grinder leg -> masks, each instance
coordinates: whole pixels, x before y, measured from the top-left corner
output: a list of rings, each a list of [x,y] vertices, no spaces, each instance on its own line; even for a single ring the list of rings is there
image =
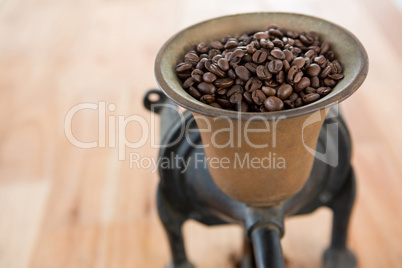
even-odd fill
[[[353,253],[346,248],[347,236],[347,232],[351,213],[354,202],[356,189],[354,173],[352,167],[350,173],[350,174],[341,191],[332,201],[329,206],[333,211],[333,225],[331,245],[326,251],[324,255],[324,268],[352,268],[356,267],[356,259]]]
[[[172,258],[172,263],[167,266],[169,268],[195,268],[188,260],[186,255],[183,237],[181,227],[182,229],[182,225],[186,219],[184,215],[177,211],[169,204],[168,200],[164,198],[160,187],[158,187],[157,202],[159,215],[168,237]]]

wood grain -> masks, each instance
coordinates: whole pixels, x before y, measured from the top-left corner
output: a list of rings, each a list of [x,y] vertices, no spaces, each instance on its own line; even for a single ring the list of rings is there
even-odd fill
[[[115,111],[105,110],[106,129],[110,129],[120,116],[140,115],[150,122],[151,116],[142,106],[142,96],[148,89],[156,87],[153,71],[154,60],[159,49],[170,36],[185,27],[205,19],[226,14],[255,11],[287,11],[315,15],[337,23],[351,30],[365,44],[370,60],[370,72],[362,88],[342,105],[354,142],[353,162],[357,172],[358,194],[351,225],[349,244],[358,256],[360,268],[402,267],[402,194],[402,164],[401,113],[402,86],[399,81],[402,68],[402,56],[398,42],[402,39],[400,29],[401,15],[390,2],[380,5],[378,1],[360,0],[328,2],[315,0],[297,1],[219,1],[207,0],[201,1],[162,0],[132,1],[2,0],[0,7],[0,268],[87,268],[163,267],[169,259],[167,242],[156,213],[155,196],[158,176],[149,169],[130,168],[129,153],[136,153],[148,157],[157,156],[157,150],[150,147],[150,141],[138,149],[129,149],[125,152],[126,160],[118,160],[120,150],[108,139],[119,132],[117,128],[105,134],[105,146],[91,149],[79,149],[67,140],[65,132],[65,116],[71,108],[80,103],[115,105]],[[320,267],[322,253],[329,243],[331,216],[330,210],[321,209],[310,215],[286,220],[286,234],[283,240],[284,252],[290,268]],[[187,222],[184,228],[189,255],[197,267],[231,267],[241,253],[241,229],[236,226],[209,228],[194,222]],[[74,136],[83,141],[99,141],[98,111],[86,110],[76,114],[71,125]],[[140,124],[134,122],[127,125],[126,135],[133,143],[141,138]],[[156,123],[153,133],[159,133],[158,121]]]

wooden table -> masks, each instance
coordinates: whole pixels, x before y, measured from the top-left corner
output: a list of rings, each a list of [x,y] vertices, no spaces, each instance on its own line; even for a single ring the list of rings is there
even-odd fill
[[[327,19],[350,29],[365,45],[370,57],[370,72],[362,88],[342,105],[354,142],[353,161],[357,172],[358,194],[350,230],[349,245],[358,255],[360,267],[402,267],[402,153],[401,124],[402,16],[389,0],[285,1],[179,1],[132,1],[2,0],[0,4],[0,252],[0,268],[57,268],[162,267],[169,259],[167,243],[156,213],[155,194],[158,176],[149,169],[130,168],[129,159],[119,161],[119,149],[109,142],[109,134],[98,130],[98,112],[105,118],[105,129],[109,129],[120,119],[137,114],[150,122],[150,115],[142,106],[142,96],[147,90],[156,86],[153,71],[154,60],[160,46],[178,30],[202,20],[226,14],[255,11],[284,11],[306,13]],[[311,215],[287,220],[283,246],[289,267],[320,267],[321,256],[329,241],[331,214],[328,209],[321,209]],[[189,256],[198,267],[232,267],[241,250],[241,229],[236,226],[209,228],[190,221],[184,227]],[[80,149],[66,139],[65,118],[71,108],[83,103],[94,103],[76,114],[71,123],[72,133],[79,141],[98,141],[96,148]],[[127,124],[126,134],[132,142],[142,138],[139,123]],[[126,150],[146,157],[154,157],[158,154],[149,141],[142,148]],[[114,108],[108,104],[114,104],[116,109],[101,111],[100,107]],[[160,133],[157,123],[153,133]],[[123,132],[116,129],[111,135]]]

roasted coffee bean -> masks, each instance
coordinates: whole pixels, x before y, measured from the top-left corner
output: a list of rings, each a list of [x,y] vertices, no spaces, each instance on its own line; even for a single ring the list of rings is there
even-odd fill
[[[264,65],[259,65],[256,69],[256,74],[259,79],[264,80],[271,79],[272,77],[272,75],[267,69]]]
[[[192,69],[192,64],[187,62],[182,62],[184,63],[179,63],[176,67],[176,72],[179,73],[183,73],[188,71]]]
[[[232,105],[229,100],[220,98],[217,98],[216,101],[218,104],[225,108],[233,107],[232,106]]]
[[[342,74],[336,73],[334,74],[332,74],[328,75],[328,77],[336,81],[337,81],[343,78],[344,76]]]
[[[302,101],[306,104],[309,104],[319,99],[320,97],[320,95],[316,93],[312,93],[308,94],[302,97]]]
[[[204,72],[203,79],[204,81],[208,83],[213,83],[217,78],[218,77],[214,74],[210,72],[206,72],[205,74]]]
[[[311,81],[311,86],[315,88],[318,88],[320,86],[320,82],[318,77],[313,77],[309,80]]]
[[[286,60],[284,60],[282,61],[283,65],[283,70],[286,72],[288,72],[290,68],[290,65],[288,61]]]
[[[197,52],[200,53],[207,53],[209,50],[209,48],[207,44],[202,42],[203,43],[198,44],[196,50],[197,48]]]
[[[268,63],[268,70],[270,73],[274,73],[274,74],[278,73],[282,70],[283,66],[283,62],[280,60],[273,60]]]
[[[213,103],[209,103],[209,105],[214,107],[217,108],[221,108],[223,107],[216,102],[211,102]]]
[[[284,108],[288,109],[295,108],[294,102],[289,100],[285,100],[284,102],[283,100],[284,106]]]
[[[323,55],[318,56],[314,57],[314,63],[316,63],[321,66],[321,65],[325,63],[326,59]]]
[[[228,90],[228,88],[219,88],[216,90],[216,94],[221,95],[226,95]]]
[[[329,43],[326,41],[325,41],[321,44],[321,48],[320,55],[322,55],[326,54],[329,50]]]
[[[200,60],[197,54],[195,53],[190,52],[188,53],[184,56],[185,60],[185,61],[189,62],[193,62],[197,63]]]
[[[234,48],[238,46],[238,41],[236,40],[230,39],[232,40],[228,40],[224,46],[225,49],[229,49]]]
[[[321,78],[326,78],[331,72],[331,66],[327,66],[327,67],[323,69],[319,76]]]
[[[229,78],[234,79],[238,78],[237,77],[234,70],[233,69],[229,69],[227,73]]]
[[[204,65],[207,60],[206,58],[202,58],[197,64],[195,68],[200,70],[204,71],[205,67],[205,65]]]
[[[260,42],[260,46],[263,48],[269,49],[273,49],[275,45],[274,44],[274,43],[269,40],[263,39],[261,39]]]
[[[224,58],[220,58],[217,62],[218,67],[223,71],[228,71],[229,69],[229,65],[228,61]]]
[[[263,39],[268,39],[269,36],[267,32],[259,32],[255,33],[253,37],[258,40]]]
[[[306,60],[302,57],[296,57],[292,62],[291,66],[292,65],[293,66],[297,66],[300,70],[305,64]]]
[[[266,98],[266,95],[260,90],[255,90],[254,92],[253,90],[251,97],[252,95],[252,100],[253,100],[255,104],[260,105],[262,105]]]
[[[283,109],[284,107],[283,101],[280,99],[274,96],[270,96],[264,101],[264,105],[267,110],[270,111],[278,111]]]
[[[204,94],[214,94],[216,90],[216,88],[214,84],[205,82],[201,82],[200,84],[199,82],[197,89],[198,87],[199,92],[203,93]]]
[[[280,84],[284,83],[285,79],[285,74],[283,70],[280,71],[280,72],[276,74],[276,80],[278,84]]]
[[[236,85],[234,86],[228,90],[227,95],[229,97],[233,95],[235,93],[239,93],[237,92],[243,93],[244,90],[243,89],[240,85]]]
[[[261,89],[266,96],[275,96],[276,94],[276,90],[274,88],[266,86],[263,86]]]
[[[246,49],[247,53],[252,54],[257,50],[253,45],[249,44],[246,46]]]
[[[188,88],[194,84],[195,82],[193,77],[190,77],[188,78],[184,81],[182,86],[184,87],[182,88],[186,88],[184,89]]]
[[[289,100],[293,102],[297,100],[299,96],[298,95],[297,93],[293,92],[288,98]]]
[[[293,65],[294,66],[291,66],[288,72],[287,76],[287,80],[288,82],[293,84],[294,82],[294,78],[296,74],[297,73],[299,72],[299,68],[297,66]]]
[[[319,75],[321,70],[321,67],[317,64],[313,63],[313,65],[312,63],[308,69],[307,68],[306,74],[311,77],[314,77]]]
[[[217,79],[214,83],[218,88],[227,88],[233,85],[234,81],[233,79],[227,78],[219,78],[221,79]]]
[[[197,99],[200,99],[202,95],[201,94],[198,90],[191,86],[190,86],[188,90],[187,91],[191,96]]]
[[[325,96],[329,94],[332,90],[332,88],[328,87],[319,87],[316,92],[320,95],[323,96]]]
[[[334,66],[335,72],[339,74],[340,73],[344,70],[343,69],[338,60],[335,60],[332,62]]]
[[[266,60],[268,55],[266,51],[259,49],[261,50],[257,50],[253,55],[252,58],[253,62],[258,63],[256,64],[260,64],[262,63]]]
[[[231,61],[236,58],[241,59],[245,54],[247,52],[241,49],[237,49],[229,56],[228,61]]]
[[[253,77],[251,78],[247,81],[247,82],[245,86],[245,89],[250,92],[252,92],[256,90],[261,88],[262,86],[262,82],[258,79]]]
[[[258,64],[251,62],[249,62],[244,65],[251,73],[256,73],[256,69],[258,66]]]
[[[292,94],[293,90],[292,86],[288,84],[283,84],[278,88],[277,95],[278,97],[283,100],[287,99],[291,94]]]
[[[282,60],[285,59],[285,55],[284,52],[278,49],[272,49],[270,53],[274,58]]]
[[[225,47],[224,46],[220,41],[216,40],[214,42],[213,40],[210,44],[211,47],[215,49],[221,50]]]
[[[328,78],[325,78],[324,81],[324,85],[328,87],[332,87],[336,85],[336,81],[332,79]]]
[[[243,98],[248,104],[252,104],[253,102],[252,96],[251,96],[250,92],[246,91],[243,93]]]
[[[310,79],[307,77],[302,77],[300,81],[296,84],[295,83],[294,90],[294,91],[299,92],[310,86]]]
[[[280,30],[276,29],[269,29],[268,31],[269,35],[274,36],[279,38],[283,38],[283,34]]]
[[[202,70],[198,69],[194,69],[191,74],[191,76],[194,80],[195,82],[200,83],[202,81],[202,77],[204,73]]]
[[[238,77],[242,80],[245,81],[249,80],[251,76],[250,72],[246,67],[242,66],[239,66],[235,68],[235,72],[237,76]]]
[[[231,104],[241,103],[243,99],[242,93],[238,92],[234,93],[234,94],[230,96],[229,100]]]
[[[304,89],[305,94],[316,93],[317,91],[315,88],[311,87],[306,87],[308,88]]]
[[[221,41],[215,40],[209,43],[192,44],[185,54],[182,61],[175,66],[176,73],[186,91],[195,98],[214,107],[237,111],[267,112],[277,110],[296,108],[313,102],[329,94],[343,76],[343,69],[329,45],[327,41],[320,42],[319,34],[313,31],[300,33],[289,31],[283,31],[275,26],[269,26],[266,31],[252,32],[236,35],[235,37],[227,35]]]

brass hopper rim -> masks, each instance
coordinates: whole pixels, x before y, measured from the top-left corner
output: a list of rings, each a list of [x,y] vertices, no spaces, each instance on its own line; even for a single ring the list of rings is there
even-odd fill
[[[342,101],[347,98],[357,90],[366,78],[368,71],[368,58],[367,53],[360,41],[348,30],[334,23],[316,17],[295,13],[273,12],[257,12],[253,13],[244,13],[214,18],[193,25],[182,30],[168,40],[161,48],[156,58],[155,65],[155,74],[158,85],[167,96],[173,101],[179,105],[193,112],[209,116],[221,116],[235,119],[246,120],[274,120],[280,117],[288,118],[302,115],[310,113],[330,107]],[[194,98],[190,95],[181,87],[181,83],[175,72],[175,65],[183,58],[184,54],[190,45],[195,40],[199,42],[208,42],[215,38],[222,38],[225,34],[204,40],[203,37],[209,34],[201,35],[197,29],[215,25],[221,21],[227,21],[246,20],[253,17],[257,18],[260,17],[269,21],[272,17],[272,23],[279,19],[290,20],[311,25],[318,25],[314,28],[307,28],[303,30],[307,32],[311,30],[317,31],[321,35],[320,28],[329,29],[334,34],[338,33],[339,38],[345,38],[337,42],[341,45],[343,40],[351,57],[345,60],[349,60],[355,65],[353,69],[344,68],[344,78],[336,85],[331,93],[323,98],[313,103],[297,108],[286,110],[271,112],[250,112],[242,113],[213,107],[203,103]],[[174,64],[167,64],[166,57],[172,57],[176,60]],[[175,46],[181,48],[179,53],[172,55],[172,50]],[[197,35],[197,37],[190,37],[191,41],[184,43],[182,38]],[[342,48],[334,51],[336,56],[340,56]],[[261,29],[247,29],[250,30],[263,30],[269,26],[269,22]],[[279,27],[294,30],[285,25],[278,24]],[[345,61],[340,59],[342,66]],[[332,49],[333,43],[329,42]],[[327,40],[325,37],[321,39]]]

